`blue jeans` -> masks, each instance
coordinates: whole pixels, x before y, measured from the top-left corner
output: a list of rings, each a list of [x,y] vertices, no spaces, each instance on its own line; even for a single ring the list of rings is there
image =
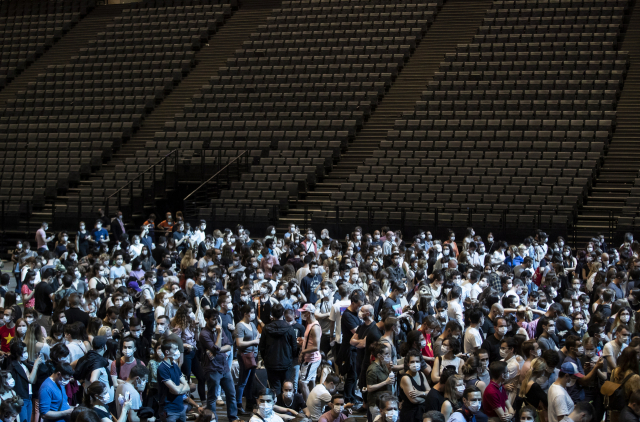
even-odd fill
[[[160,408],[159,412],[160,420],[163,422],[186,422],[186,413],[184,410],[181,412],[167,412],[162,408]]]
[[[245,389],[248,391],[247,398],[247,407],[251,408],[254,404],[255,400],[252,395],[252,388],[253,380],[255,372],[255,368],[249,369],[244,368],[243,362],[241,357],[239,356],[238,362],[239,364],[239,378],[238,383],[236,386],[236,399],[238,407],[241,408],[242,406],[242,400]]]
[[[228,354],[227,363],[229,370],[230,372],[232,368],[233,356],[233,352],[227,352]],[[216,395],[216,397],[219,397],[221,394],[221,387],[222,386],[218,385],[215,391]]]
[[[297,393],[298,391],[298,383],[300,371],[300,364],[296,364],[295,366],[290,367],[290,368],[287,374],[287,378],[288,380],[292,380],[294,385],[294,392]],[[297,359],[295,359],[295,362],[297,362]]]
[[[214,372],[210,372],[206,374],[207,392],[206,402],[207,408],[213,411],[216,416],[216,420],[219,420],[216,411],[216,400],[217,396],[215,392],[221,387],[224,391],[226,396],[227,410],[227,417],[230,422],[237,420],[237,406],[235,394],[235,386],[230,371],[224,373]]]
[[[32,399],[23,399],[23,405],[21,410],[19,414],[19,418],[20,422],[29,422],[31,421],[32,409]]]

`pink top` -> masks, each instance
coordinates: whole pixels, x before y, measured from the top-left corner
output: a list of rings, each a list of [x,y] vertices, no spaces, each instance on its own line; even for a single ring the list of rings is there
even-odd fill
[[[21,292],[23,296],[29,295],[32,291],[28,286],[26,283],[22,285]],[[35,294],[32,298],[27,301],[24,305],[25,308],[33,308],[35,304]]]
[[[43,248],[47,248],[46,239],[46,232],[41,228],[37,230],[36,235],[37,249]]]
[[[320,324],[316,321],[307,326],[305,332],[304,338],[303,349],[306,349],[310,347],[317,347],[318,351],[311,353],[307,353],[305,356],[305,362],[310,362],[308,363],[316,362],[321,360],[321,355],[319,351],[319,345],[313,340],[309,336],[311,329],[314,325],[318,325]]]

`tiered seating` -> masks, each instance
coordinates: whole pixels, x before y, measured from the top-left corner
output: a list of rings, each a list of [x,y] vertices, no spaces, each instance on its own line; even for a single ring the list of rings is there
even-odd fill
[[[629,196],[626,200],[622,210],[622,214],[617,218],[617,227],[620,231],[624,231],[636,229],[640,226],[640,171],[634,181],[633,187],[631,188]]]
[[[566,226],[589,189],[615,126],[615,108],[628,65],[628,52],[616,51],[621,25],[628,7],[627,0],[522,0],[494,2],[472,43],[458,45],[456,53],[448,54],[413,112],[404,113],[372,159],[367,160],[340,190],[332,195],[332,202],[313,218],[335,218],[334,209],[337,205],[347,220],[368,206],[392,219],[399,215],[383,214],[398,206],[408,220],[433,222],[437,209],[439,222],[466,224],[470,209],[474,226],[505,224],[509,227],[525,227],[531,224],[536,214],[542,214],[542,221],[558,227]]]
[[[259,210],[276,202],[284,210],[288,205],[288,194],[295,196],[321,180],[375,108],[432,22],[442,2],[394,2],[350,0],[304,0],[283,2],[281,9],[274,10],[266,25],[262,25],[227,62],[183,111],[147,144],[147,148],[179,146],[185,148],[223,149],[220,153],[214,152],[213,156],[232,157],[248,149],[254,161],[249,173],[220,200],[211,202],[217,208],[203,210],[202,215],[233,216],[239,204]],[[258,198],[252,194],[254,183],[261,183]]]
[[[4,156],[22,159],[24,154],[28,155],[26,166],[7,160],[0,171],[0,181],[13,180],[12,186],[17,186],[17,181],[25,181],[21,200],[36,199],[41,202],[47,197],[54,197],[59,189],[64,190],[98,167],[136,131],[146,114],[154,108],[192,68],[196,51],[232,13],[232,4],[197,4],[127,9],[110,26],[67,64],[51,66],[14,99],[7,102],[7,107],[0,110],[0,144],[4,150]],[[102,205],[107,196],[136,176],[143,162],[136,162],[113,174],[106,174],[100,185],[82,195],[83,201]],[[86,211],[91,214],[91,208],[86,205]],[[13,201],[21,198],[12,194]]]
[[[41,55],[50,47],[94,7],[96,0],[66,0],[44,1],[29,1],[13,0],[0,3],[0,90]]]

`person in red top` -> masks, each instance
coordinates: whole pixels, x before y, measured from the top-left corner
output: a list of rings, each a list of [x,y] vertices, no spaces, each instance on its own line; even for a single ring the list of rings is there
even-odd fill
[[[433,332],[440,328],[440,325],[434,316],[429,316],[424,319],[421,328],[425,341],[422,346],[421,352],[426,361],[433,362],[435,356],[433,349],[432,338],[431,336]]]
[[[0,350],[5,353],[10,353],[10,343],[13,338],[15,338],[15,323],[13,320],[13,311],[10,307],[4,310],[3,324],[0,328]]]
[[[502,361],[495,361],[490,364],[489,369],[491,380],[490,384],[485,389],[482,399],[482,410],[489,418],[489,422],[507,422],[516,413],[508,399],[508,392],[503,384],[509,375],[506,362]]]

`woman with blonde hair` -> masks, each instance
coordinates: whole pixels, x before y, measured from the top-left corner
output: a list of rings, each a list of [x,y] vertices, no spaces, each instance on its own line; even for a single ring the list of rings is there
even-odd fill
[[[486,387],[486,383],[480,379],[480,374],[484,368],[480,362],[479,357],[472,355],[465,362],[462,367],[461,371],[464,377],[464,383],[466,388],[473,387],[478,387],[483,395]]]
[[[195,267],[197,263],[197,261],[194,257],[193,255],[193,251],[191,249],[187,249],[181,261],[180,266],[181,270],[184,271],[188,268],[191,267]]]
[[[461,408],[462,404],[461,399],[465,389],[464,379],[463,375],[455,375],[448,378],[444,387],[444,394],[445,400],[441,408],[441,412],[444,416],[447,421],[452,413]]]
[[[596,284],[602,284],[600,283],[596,283],[596,277],[600,272],[602,266],[602,262],[588,262],[586,266],[588,267],[589,271],[586,280],[587,280],[586,285],[587,292],[591,292]],[[605,277],[603,273],[601,277]]]
[[[517,413],[524,405],[530,406],[536,409],[541,422],[545,422],[548,420],[547,415],[547,395],[542,388],[535,380],[544,375],[547,368],[545,360],[541,358],[536,358],[531,363],[530,369],[524,374],[520,388],[514,405],[514,409]]]

